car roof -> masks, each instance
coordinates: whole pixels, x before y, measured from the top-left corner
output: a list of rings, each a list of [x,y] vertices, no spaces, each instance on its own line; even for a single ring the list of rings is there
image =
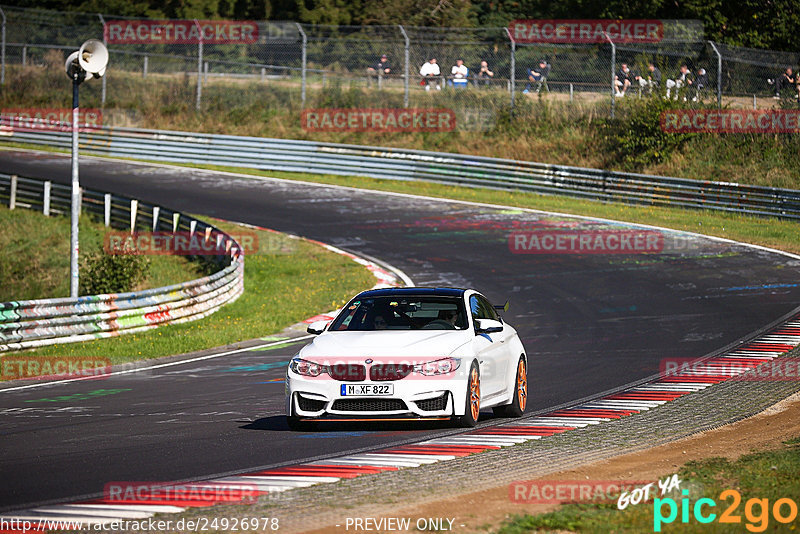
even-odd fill
[[[396,288],[389,288],[375,289],[362,292],[358,296],[359,298],[372,297],[401,296],[437,296],[462,297],[467,290],[462,288],[447,288],[411,287],[400,287]]]

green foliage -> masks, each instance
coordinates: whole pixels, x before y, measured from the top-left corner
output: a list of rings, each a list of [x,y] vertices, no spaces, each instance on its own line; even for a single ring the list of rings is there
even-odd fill
[[[624,117],[605,121],[603,131],[603,135],[609,159],[609,164],[629,170],[634,170],[654,164],[662,163],[697,134],[687,133],[666,133],[661,128],[661,113],[681,107],[674,100],[661,98],[660,94],[639,100],[630,100],[617,104],[621,109],[617,112]]]
[[[79,294],[86,295],[121,293],[131,291],[148,276],[149,261],[146,257],[138,255],[116,254],[108,254],[101,246],[96,249],[94,253],[84,258],[80,273],[80,284]]]

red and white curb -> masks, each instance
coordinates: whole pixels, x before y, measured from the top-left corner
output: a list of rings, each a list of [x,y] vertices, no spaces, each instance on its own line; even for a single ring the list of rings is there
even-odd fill
[[[14,520],[31,522],[30,529],[44,531],[48,521],[81,521],[86,526],[108,524],[116,521],[149,519],[156,514],[179,513],[188,508],[241,503],[241,488],[248,488],[252,496],[265,495],[371,474],[434,463],[543,438],[564,432],[617,419],[652,409],[683,396],[743,374],[773,360],[800,345],[800,313],[780,326],[732,350],[691,367],[691,371],[677,376],[667,376],[594,400],[527,419],[421,442],[335,458],[180,485],[202,492],[203,488],[213,489],[215,499],[190,499],[145,498],[138,500],[122,500],[100,499],[38,507],[0,515],[0,524],[8,525]],[[23,532],[15,529],[0,529],[2,533]],[[231,492],[219,491],[227,487]]]

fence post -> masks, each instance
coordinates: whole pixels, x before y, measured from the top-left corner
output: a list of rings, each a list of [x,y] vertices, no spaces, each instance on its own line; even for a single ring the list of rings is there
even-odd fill
[[[203,68],[203,82],[206,83],[208,79],[209,67],[209,63],[208,61],[204,61]]]
[[[410,40],[405,30],[402,25],[398,25],[404,39],[404,108],[409,108],[409,79],[410,75],[409,66],[409,62]]]
[[[9,210],[15,210],[17,187],[17,179],[18,181],[17,175],[12,175],[10,179],[11,180],[10,187]]]
[[[615,83],[615,73],[616,51],[616,47],[615,45],[607,33],[603,32],[611,47],[611,105],[610,113],[611,119],[615,118],[615,97],[616,90]]]
[[[111,220],[111,202],[112,198],[111,194],[104,194],[104,226],[109,228]]]
[[[305,107],[306,99],[307,64],[307,36],[299,22],[295,23],[302,38],[301,64],[302,62],[301,71],[301,98],[302,106]]]
[[[572,102],[573,102],[573,84],[574,83],[570,82],[569,87],[569,96],[570,94],[569,101]]]
[[[159,217],[160,211],[160,207],[158,206],[154,206],[152,210],[152,232],[156,232],[158,228]]]
[[[104,107],[106,101],[107,81],[107,76],[103,74],[101,81],[101,107]],[[105,22],[104,18],[102,14],[98,14],[101,24],[103,28],[103,44],[107,46],[106,34],[105,27]]]
[[[511,53],[510,58],[510,105],[512,113],[515,105],[515,84],[516,72],[515,57],[516,43],[507,27],[506,26],[505,31],[510,41],[510,49]]]
[[[148,70],[149,56],[145,55],[144,57],[143,64],[143,79],[147,79]]]
[[[51,193],[51,187],[52,183],[49,181],[44,181],[43,202],[43,213],[46,217],[50,215]]]
[[[194,22],[197,27],[199,35],[198,44],[197,82],[196,97],[196,110],[200,110],[201,106],[203,73],[203,40],[202,29],[197,19],[194,19]]]
[[[0,46],[0,85],[4,85],[5,81],[6,50],[6,16],[4,12],[0,6],[0,16],[2,16],[2,37],[1,35],[2,42]]]
[[[132,199],[130,202],[130,233],[133,234],[135,230],[137,216],[138,206],[138,200]]]
[[[22,50],[22,65],[23,67],[27,66],[27,45],[23,45]]]
[[[708,42],[714,51],[717,57],[717,97],[718,109],[721,109],[722,87],[722,56],[716,46],[714,42],[709,40]]]

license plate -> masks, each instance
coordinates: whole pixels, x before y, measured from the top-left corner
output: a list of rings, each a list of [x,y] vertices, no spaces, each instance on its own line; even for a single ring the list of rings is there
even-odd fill
[[[341,396],[384,396],[393,395],[393,384],[360,384],[354,385],[342,384],[340,388]]]

